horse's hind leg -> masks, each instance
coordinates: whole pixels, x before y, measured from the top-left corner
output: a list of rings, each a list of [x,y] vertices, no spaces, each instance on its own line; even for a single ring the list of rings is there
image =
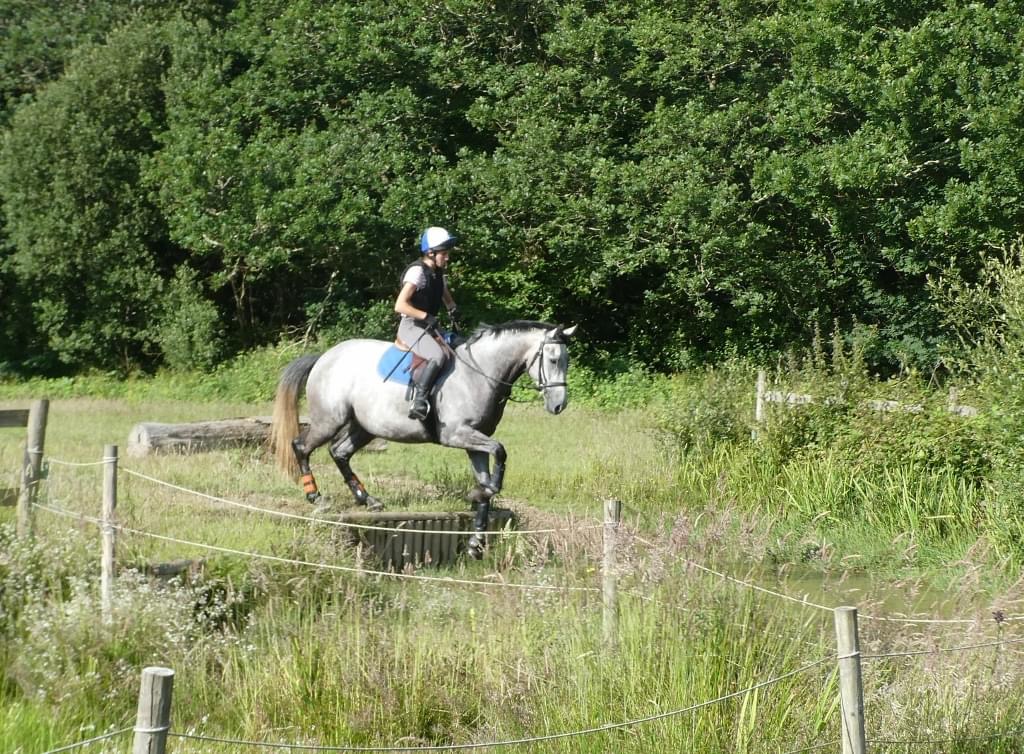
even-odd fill
[[[353,454],[371,441],[374,437],[359,426],[351,428],[348,432],[342,431],[338,438],[329,448],[330,454],[355,498],[356,504],[366,506],[368,510],[374,511],[383,509],[383,505],[380,501],[368,494],[364,486],[352,470],[349,462]]]
[[[311,422],[310,426],[296,438],[291,443],[299,468],[303,490],[309,503],[314,504],[321,498],[315,479],[311,471],[309,459],[312,452],[333,437],[336,431],[336,427],[326,428],[321,425],[315,425]]]

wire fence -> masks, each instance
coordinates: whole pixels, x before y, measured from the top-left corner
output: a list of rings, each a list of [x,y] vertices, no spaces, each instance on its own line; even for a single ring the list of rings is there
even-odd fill
[[[807,672],[835,659],[834,657],[825,657],[751,686],[681,708],[616,722],[575,730],[509,739],[469,743],[407,746],[319,745],[275,741],[271,742],[172,731],[169,725],[153,725],[151,719],[147,723],[65,746],[45,753],[50,754],[67,751],[122,734],[131,730],[138,734],[162,733],[167,737],[256,749],[281,749],[297,751],[336,752],[438,752],[517,747],[596,735],[619,729],[630,728],[699,711],[708,707],[745,696]],[[801,749],[793,750],[792,754],[822,748],[827,744],[821,744]]]
[[[319,562],[307,561],[241,550],[169,536],[116,524],[108,524],[98,518],[35,502],[34,507],[52,514],[74,519],[101,527],[106,526],[116,531],[210,551],[279,563],[355,574],[362,576],[375,576],[393,579],[428,582],[446,585],[464,585],[468,586],[564,592],[577,592],[596,593],[600,591],[597,587],[574,587],[554,585],[460,579],[449,577],[434,577],[420,574],[377,570]]]
[[[679,556],[680,561],[693,568],[706,574],[748,589],[775,597],[782,600],[805,607],[831,613],[839,606],[826,605],[812,601],[804,597],[795,597],[778,590],[774,590],[714,569],[689,558]],[[859,618],[873,621],[909,624],[935,624],[970,625],[980,623],[980,618],[947,618],[925,617],[887,616],[859,614]],[[997,608],[989,608],[993,623],[1016,622],[1024,620],[1024,615],[1006,615]],[[650,547],[655,547],[655,544],[643,538],[635,536],[636,540]]]
[[[248,504],[185,487],[125,467],[119,463],[118,471],[163,487],[204,499],[271,516],[351,529],[395,533],[396,527],[384,527],[301,515]],[[681,561],[704,573],[760,593],[766,594],[791,603],[831,613],[836,607],[815,602],[803,597],[796,597],[717,570],[691,559],[680,556]],[[361,573],[374,573],[365,570],[285,559],[155,534],[151,532],[118,527],[122,531],[143,536],[225,553],[256,558],[287,561],[292,564],[339,570],[357,570]],[[934,624],[967,625],[979,623],[980,618],[949,618],[872,615],[860,613],[858,618],[865,620],[910,624]],[[604,524],[594,523],[561,528],[528,529],[524,530],[508,529],[501,533],[515,535],[570,534],[603,528]],[[117,458],[107,458],[92,462],[70,462],[48,456],[46,462],[71,467],[84,467],[106,465]],[[995,623],[1023,621],[1024,615],[1006,615],[996,607],[989,611]],[[460,536],[466,536],[462,531],[417,529],[417,533]],[[635,534],[634,540],[652,548],[657,545]],[[375,572],[379,575],[395,575],[390,572]],[[495,582],[467,582],[475,585]],[[429,577],[420,577],[424,580],[434,580]],[[447,582],[457,583],[450,579],[442,579]],[[88,516],[81,516],[82,520],[89,520]]]
[[[741,690],[683,708],[619,722],[573,731],[483,743],[424,746],[319,746],[281,742],[272,743],[167,731],[173,737],[239,746],[318,751],[390,752],[395,751],[452,751],[472,749],[510,747],[597,734],[681,715],[748,694],[810,670],[832,660],[843,662],[879,661],[884,659],[965,652],[1024,643],[1024,638],[1002,638],[998,640],[965,645],[926,649],[862,654],[859,650],[822,659]],[[56,506],[35,502],[32,507],[57,515],[71,518],[113,531],[236,556],[318,569],[448,585],[570,592],[600,592],[598,587],[580,587],[450,578],[391,571],[382,571],[275,556],[185,539],[121,525]],[[679,557],[682,562],[705,574],[747,589],[811,609],[833,612],[844,610],[796,597],[714,569],[685,557]],[[339,523],[261,508],[196,491],[123,468],[128,474],[167,488],[260,513],[299,519],[317,523]],[[1021,735],[1024,729],[1014,729],[986,736],[903,740],[865,739],[867,743],[883,746],[941,745],[963,741],[984,741]],[[928,624],[977,624],[980,619],[954,618],[925,618],[861,615],[865,620]],[[123,734],[132,729],[138,733],[153,731],[137,726],[116,731],[52,750],[49,754],[71,750]],[[107,457],[97,462],[79,463],[48,459],[55,465],[82,467],[116,464],[116,457]],[[1023,620],[1024,616],[1004,616],[999,610],[992,610],[996,624]],[[838,740],[792,750],[792,754],[835,746]],[[574,528],[523,531],[519,534],[542,534],[579,531]],[[353,528],[381,528],[392,532],[391,528],[354,525]],[[652,543],[636,536],[637,541],[653,547]]]
[[[395,527],[384,527],[344,521],[337,521],[323,517],[313,517],[260,507],[205,493],[172,483],[120,466],[119,471],[155,484],[197,497],[272,516],[344,528],[371,531],[393,532]],[[558,529],[553,528],[526,530],[510,529],[505,533],[521,536],[545,534],[572,534],[584,529],[599,529],[603,524],[591,524]],[[458,536],[462,532],[447,530],[439,530],[417,529],[418,533]]]
[[[119,737],[134,730],[132,727],[127,727],[80,741],[47,751],[46,754],[58,754],[61,752],[69,751],[88,746],[92,744]]]

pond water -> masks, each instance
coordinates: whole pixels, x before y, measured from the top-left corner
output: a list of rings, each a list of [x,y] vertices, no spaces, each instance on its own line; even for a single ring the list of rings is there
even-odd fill
[[[760,567],[750,568],[748,563],[745,568],[738,566],[724,572],[767,590],[784,595],[792,600],[798,600],[831,609],[840,606],[854,606],[862,616],[925,619],[940,621],[971,620],[992,620],[994,611],[999,610],[1006,617],[1024,612],[1024,608],[1014,599],[994,597],[983,588],[941,585],[919,578],[887,579],[859,572],[831,573],[812,566]]]

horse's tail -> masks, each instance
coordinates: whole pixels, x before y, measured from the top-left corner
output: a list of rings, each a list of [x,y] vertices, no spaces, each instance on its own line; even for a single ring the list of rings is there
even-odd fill
[[[294,477],[298,476],[298,467],[291,441],[299,435],[299,425],[298,402],[313,366],[320,356],[319,354],[300,356],[285,367],[277,386],[273,408],[269,440],[270,451],[275,456],[279,468]]]

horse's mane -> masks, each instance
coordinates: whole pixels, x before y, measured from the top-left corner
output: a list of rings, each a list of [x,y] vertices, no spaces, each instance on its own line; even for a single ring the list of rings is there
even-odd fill
[[[550,330],[555,328],[555,325],[543,322],[526,320],[515,320],[494,325],[481,323],[467,339],[466,343],[471,344],[479,340],[486,335],[499,335],[506,332],[518,332],[539,329]]]

